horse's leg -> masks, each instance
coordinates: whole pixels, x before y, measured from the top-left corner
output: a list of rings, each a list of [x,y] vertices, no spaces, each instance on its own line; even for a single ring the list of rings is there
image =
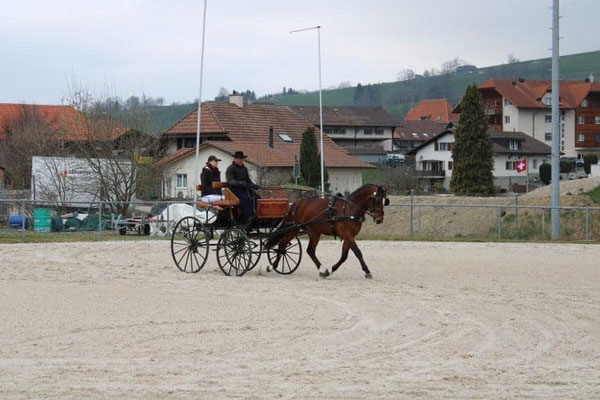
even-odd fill
[[[307,249],[307,253],[315,264],[318,270],[322,267],[320,262],[316,256],[316,248],[319,242],[321,234],[313,230],[308,229],[308,233],[309,239],[309,243]]]
[[[277,255],[275,260],[273,264],[273,268],[276,268],[278,265],[282,256],[282,250],[284,250],[287,246],[290,241],[296,236],[298,232],[296,230],[285,235],[281,241],[279,243],[277,249]],[[270,272],[271,270],[268,266],[267,268],[267,272]]]
[[[344,240],[342,249],[342,253],[340,258],[337,263],[332,266],[331,274],[332,273],[333,273],[347,260],[349,249],[350,251],[350,245],[348,241]]]
[[[354,238],[352,238],[351,243],[351,248],[353,252],[358,259],[361,265],[362,269],[365,274],[365,278],[370,279],[372,278],[372,275],[364,260],[361,250],[358,247]]]

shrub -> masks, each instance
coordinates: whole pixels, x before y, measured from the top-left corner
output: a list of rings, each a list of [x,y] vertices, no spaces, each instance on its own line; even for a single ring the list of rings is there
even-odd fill
[[[551,164],[548,163],[544,163],[540,165],[539,169],[540,179],[543,183],[547,185],[550,183],[551,179]]]
[[[571,173],[574,169],[574,163],[571,161],[565,160],[561,160],[560,163],[560,173]]]
[[[586,174],[590,174],[591,170],[591,165],[593,164],[597,164],[598,162],[598,156],[595,154],[588,154],[584,156],[584,169]]]

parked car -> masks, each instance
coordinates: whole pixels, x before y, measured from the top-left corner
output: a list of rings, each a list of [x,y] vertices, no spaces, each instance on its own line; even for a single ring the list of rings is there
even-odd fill
[[[393,153],[389,153],[391,154],[387,154],[386,161],[386,165],[391,166],[404,164],[405,160],[405,156],[401,154]]]

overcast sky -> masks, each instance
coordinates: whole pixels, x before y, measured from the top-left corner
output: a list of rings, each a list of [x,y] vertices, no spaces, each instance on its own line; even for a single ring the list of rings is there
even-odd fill
[[[479,67],[503,63],[510,52],[522,60],[548,57],[551,38],[551,0],[516,0],[499,2],[494,0],[361,0],[208,0],[203,99],[212,99],[221,87],[238,90],[253,89],[259,95],[279,91],[283,86],[313,90],[317,88],[317,39],[315,31],[289,34],[289,30],[320,24],[322,29],[323,86],[336,85],[343,81],[370,83],[393,81],[399,69],[412,68],[419,73],[426,68],[437,67],[446,60],[459,57]],[[0,102],[28,102],[40,104],[59,104],[66,94],[69,80],[74,77],[96,91],[108,90],[123,97],[143,93],[154,97],[163,96],[168,103],[197,99],[200,56],[202,0],[54,0],[50,1],[0,0]],[[600,0],[562,0],[561,5],[561,54],[600,50],[600,35],[596,33],[600,11]]]

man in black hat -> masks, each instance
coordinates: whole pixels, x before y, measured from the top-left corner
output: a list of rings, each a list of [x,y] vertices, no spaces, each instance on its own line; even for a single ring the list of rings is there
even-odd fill
[[[245,223],[255,215],[255,201],[257,196],[254,190],[259,188],[250,178],[248,169],[244,164],[244,159],[248,157],[241,151],[236,151],[234,155],[234,162],[226,169],[226,177],[228,185],[231,190],[240,200],[242,211],[241,223]]]
[[[216,200],[222,200],[222,196],[221,189],[213,188],[213,182],[221,182],[221,174],[218,168],[218,164],[221,160],[214,155],[210,155],[206,164],[203,168],[201,173],[202,195],[203,197],[208,196],[221,196]]]

